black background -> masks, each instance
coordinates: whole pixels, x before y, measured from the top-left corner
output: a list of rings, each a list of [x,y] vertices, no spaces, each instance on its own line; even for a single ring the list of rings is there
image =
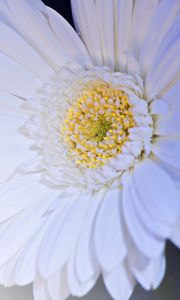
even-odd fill
[[[73,26],[73,21],[71,11],[70,0],[43,0],[43,1],[46,5],[51,7],[57,11]]]

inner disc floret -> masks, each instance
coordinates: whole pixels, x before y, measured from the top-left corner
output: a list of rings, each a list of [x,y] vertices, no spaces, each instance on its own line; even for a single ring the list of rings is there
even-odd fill
[[[106,82],[101,79],[96,79],[98,80],[89,81],[84,87],[78,99],[72,103],[71,107],[68,110],[61,129],[63,140],[68,150],[68,155],[74,162],[77,165],[81,168],[97,168],[102,166],[111,158],[116,156],[121,153],[123,145],[128,139],[129,133],[129,129],[135,126],[135,123],[132,112],[132,106],[129,102],[128,96],[123,90],[113,86],[112,84]]]

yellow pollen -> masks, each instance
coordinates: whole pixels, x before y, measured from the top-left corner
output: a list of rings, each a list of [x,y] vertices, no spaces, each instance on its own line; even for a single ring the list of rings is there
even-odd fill
[[[82,91],[80,98],[77,99],[68,110],[61,129],[63,139],[68,149],[68,153],[71,159],[82,169],[89,168],[97,168],[102,166],[111,158],[116,156],[121,153],[123,145],[128,139],[129,133],[129,129],[135,126],[135,123],[132,112],[132,106],[129,102],[128,95],[122,90],[116,88],[111,84],[99,79],[97,80],[88,82],[88,83]]]

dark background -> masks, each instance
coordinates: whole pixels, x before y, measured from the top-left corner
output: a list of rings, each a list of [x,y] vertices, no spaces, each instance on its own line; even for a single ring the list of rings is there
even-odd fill
[[[43,0],[43,1],[46,5],[51,7],[57,11],[73,26],[73,21],[71,11],[70,0]]]
[[[159,289],[155,291],[149,292],[144,291],[138,287],[133,295],[132,300],[180,300],[180,251],[170,243],[168,242],[166,251],[167,263],[167,270],[165,278]],[[57,11],[73,26],[72,13],[71,14],[70,0],[43,0],[44,3]],[[91,299],[94,300],[102,300],[100,299]],[[106,1],[108,0],[103,0]]]

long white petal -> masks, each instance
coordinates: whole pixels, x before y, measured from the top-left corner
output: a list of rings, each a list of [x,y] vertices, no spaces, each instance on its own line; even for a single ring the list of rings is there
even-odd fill
[[[139,164],[135,167],[134,174],[134,186],[141,200],[145,206],[148,211],[161,221],[162,221],[168,224],[173,224],[177,221],[178,215],[178,196],[175,185],[170,177],[160,166],[150,159],[146,159],[145,161]]]
[[[103,276],[105,284],[109,292],[113,299],[118,300],[122,300],[129,299],[131,295],[135,285],[135,282],[127,265],[126,266],[126,263],[122,264],[111,272],[109,273],[104,273]]]
[[[2,53],[0,53],[0,67],[1,65],[0,72],[0,90],[7,92],[9,92],[15,95],[26,98],[28,97],[32,97],[38,88],[42,85],[42,81],[35,76],[25,68],[21,65],[8,56]]]
[[[54,73],[53,70],[35,49],[13,29],[12,29],[4,23],[0,22],[0,34],[1,38],[0,43],[0,50],[12,58],[17,62],[22,65],[30,71],[36,76],[43,80],[45,80]]]
[[[42,56],[50,65],[56,68],[62,66],[69,57],[67,53],[59,42],[55,35],[52,31],[45,17],[46,15],[46,7],[42,3],[41,7],[42,11],[34,2],[26,0],[21,0],[21,5],[17,5],[16,0],[7,0],[8,6],[12,15],[13,22],[18,31]]]
[[[40,247],[39,251],[38,262],[37,260],[39,272],[41,273],[43,277],[49,277],[49,271],[51,271],[51,275],[57,271],[57,270],[61,267],[56,265],[56,267],[51,270],[49,270],[49,263],[50,259],[53,259],[52,249],[56,251],[60,251],[61,247],[60,245],[60,249],[56,250],[54,246],[57,242],[57,238],[65,220],[71,208],[74,198],[69,199],[69,201],[62,211],[59,213],[54,215],[54,217],[52,220],[46,235],[45,235]],[[77,195],[74,196],[77,197]],[[43,250],[46,249],[46,251]]]
[[[59,299],[57,300],[62,300],[66,299],[69,295],[70,293],[68,284],[67,279],[67,270],[66,264],[62,269],[57,272],[56,274],[49,278],[47,282],[49,294],[53,300]]]
[[[152,260],[150,260],[148,265],[144,270],[138,271],[134,269],[133,272],[137,280],[142,286],[144,288],[147,290],[155,289],[158,287],[162,280],[165,274],[166,264],[165,257],[163,256],[161,256],[156,259]]]
[[[164,136],[168,136],[170,137],[175,136],[180,138],[180,124],[179,120],[180,116],[180,109],[175,110],[177,111],[169,111],[169,114],[166,116],[158,118],[156,122],[156,126],[155,131],[154,131],[156,135]]]
[[[103,63],[102,51],[101,47],[100,38],[99,26],[97,17],[97,13],[95,8],[95,4],[93,0],[88,0],[84,1],[78,0],[71,0],[72,11],[73,13],[73,17],[77,32],[80,33],[81,37],[85,44],[88,50],[94,64],[97,65],[102,65]]]
[[[30,283],[34,281],[38,271],[37,268],[37,258],[40,247],[40,245],[49,225],[51,220],[51,216],[50,218],[46,219],[44,223],[40,224],[39,230],[30,238],[28,242],[27,242],[18,258],[15,270],[15,280],[16,284],[21,285],[25,285]]]
[[[140,59],[141,73],[143,77],[147,77],[146,76],[152,64],[153,58],[169,28],[170,28],[174,21],[178,13],[179,9],[179,2],[175,0],[165,0],[160,2],[151,19],[151,21],[149,25],[149,30],[147,30],[145,39],[141,49]]]
[[[33,287],[33,295],[35,300],[55,300],[51,298],[48,291],[48,288],[46,280],[45,280],[39,276],[38,276],[34,282]]]
[[[163,98],[159,99],[160,100],[161,100],[169,105],[170,109],[174,111],[178,109],[179,111],[180,107],[179,95],[180,87],[180,82],[177,82],[167,93]]]
[[[135,57],[138,62],[139,62],[139,57],[142,50],[142,46],[143,46],[147,31],[149,27],[152,17],[154,13],[157,8],[159,1],[157,0],[146,1],[142,0],[136,0],[134,3],[133,18],[132,25],[131,46],[131,50]]]
[[[58,269],[62,267],[73,250],[74,245],[75,245],[80,232],[81,227],[87,211],[91,203],[92,196],[90,195],[77,194],[79,195],[75,195],[74,202],[70,207],[72,200],[68,198],[69,204],[61,217],[53,226],[49,231],[42,244],[39,259],[39,265],[41,272],[43,276],[48,277],[58,270]],[[46,249],[46,251],[43,250]]]
[[[74,30],[63,17],[58,14],[57,12],[52,9],[47,7],[47,12],[49,21],[53,31],[61,44],[66,50],[69,54],[73,60],[78,61],[81,65],[85,66],[88,65],[88,66],[92,64],[88,53],[82,41]]]
[[[103,64],[112,68],[113,70],[115,67],[116,60],[115,53],[116,41],[117,37],[117,33],[115,30],[116,25],[117,27],[116,21],[117,21],[114,10],[115,9],[114,5],[114,1],[110,1],[96,0],[95,4],[97,15],[99,26],[100,37],[101,41],[101,45],[103,60]]]
[[[127,66],[129,58],[132,54],[130,50],[130,41],[132,24],[133,6],[133,1],[131,0],[117,0],[116,3],[116,10],[117,30],[117,50],[118,63],[117,61],[118,69],[121,72],[127,72]]]
[[[21,167],[26,162],[29,166],[33,167],[35,162],[37,159],[37,153],[31,149],[32,145],[32,141],[26,137],[21,133],[21,129],[24,124],[31,114],[24,110],[21,106],[24,104],[24,100],[9,93],[3,92],[0,91],[0,162],[1,166],[0,173],[0,181],[1,183],[8,179],[17,172],[17,168]]]
[[[6,287],[10,287],[15,285],[16,284],[15,273],[15,269],[19,256],[21,253],[21,251],[17,251],[19,252],[11,258],[8,262],[1,267],[3,270],[3,272],[1,280],[1,284]]]
[[[118,188],[113,190],[107,191],[105,195],[97,215],[96,225],[95,230],[95,244],[98,260],[100,264],[105,271],[109,272],[116,268],[124,259],[127,252],[122,230],[122,219],[120,207],[120,202],[122,201],[122,197],[121,193]],[[113,243],[112,240],[112,232],[113,234]]]
[[[95,221],[96,219],[101,201],[103,201],[104,191],[102,191],[97,194],[93,200],[93,201],[92,205],[89,210],[86,218],[81,230],[77,245],[76,251],[76,255],[75,266],[78,278],[79,278],[80,282],[88,281],[91,277],[93,277],[100,267],[98,263],[96,254],[95,250],[94,239],[94,232],[96,229]],[[86,272],[83,272],[85,268]]]
[[[146,228],[137,214],[137,213],[134,206],[134,200],[129,186],[128,184],[124,187],[123,192],[123,208],[124,218],[128,229],[132,239],[140,251],[145,255],[150,258],[154,258],[158,256],[163,252],[165,243],[164,240],[159,238],[155,235],[149,232]]]
[[[67,273],[68,283],[70,291],[73,296],[81,297],[88,293],[93,287],[95,284],[99,276],[99,272],[98,272],[93,276],[86,281],[85,282],[81,282],[79,281],[76,273],[75,260],[75,251],[71,256],[68,261],[67,268]]]
[[[20,212],[34,204],[34,201],[37,201],[39,195],[39,191],[41,194],[41,189],[37,190],[33,190],[34,184],[36,187],[36,181],[40,178],[37,176],[32,176],[26,175],[28,176],[19,176],[12,179],[0,185],[0,204],[1,208],[0,213],[0,221],[1,223],[8,220],[10,218],[11,218]],[[31,193],[27,193],[26,194],[27,190],[31,190]]]
[[[179,56],[178,54],[180,51],[180,40],[178,40],[172,44],[170,48],[171,49],[166,49],[166,52],[154,65],[152,65],[152,71],[150,71],[148,75],[146,80],[145,93],[148,99],[152,99],[156,97],[160,98],[165,95],[170,88],[177,83],[180,78],[179,70],[180,62]]]
[[[159,237],[167,238],[171,235],[171,231],[172,229],[170,225],[165,222],[164,222],[155,214],[154,214],[153,210],[148,209],[146,208],[150,205],[148,204],[146,199],[142,198],[141,197],[140,193],[139,193],[134,189],[136,189],[132,181],[132,183],[130,187],[131,194],[133,198],[134,210],[135,210],[138,217],[142,224],[146,229],[147,230],[147,234],[151,234],[161,236]]]
[[[57,195],[56,190],[54,193],[38,182],[38,178],[34,178],[35,182],[32,188],[34,195],[29,194],[29,190],[27,187],[27,192],[25,192],[23,187],[21,196],[19,195],[23,202],[24,195],[28,195],[32,200],[32,205],[27,209],[18,214],[9,226],[2,231],[0,235],[0,265],[8,261],[24,244],[36,231],[43,220],[42,217],[47,208]],[[13,194],[10,195],[13,197]],[[18,231],[18,235],[16,234]]]
[[[179,139],[175,137],[158,137],[154,142],[152,146],[152,150],[153,152],[157,157],[168,165],[173,167],[178,170],[180,170],[180,154],[179,156],[180,150],[180,139]]]

